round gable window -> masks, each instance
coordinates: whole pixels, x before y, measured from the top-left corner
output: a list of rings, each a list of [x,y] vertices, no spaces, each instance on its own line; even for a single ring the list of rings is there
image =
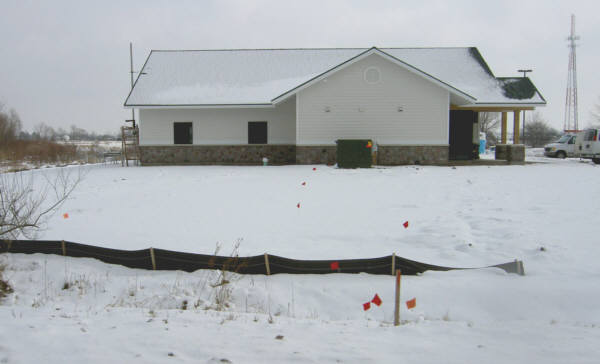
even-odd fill
[[[375,67],[369,67],[365,69],[364,74],[364,78],[365,82],[371,84],[375,84],[380,82],[381,76],[379,69]]]

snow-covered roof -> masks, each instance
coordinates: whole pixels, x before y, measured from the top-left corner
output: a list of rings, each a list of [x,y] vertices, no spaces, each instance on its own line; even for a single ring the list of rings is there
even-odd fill
[[[269,105],[293,94],[303,86],[307,86],[321,75],[335,71],[351,61],[372,53],[377,53],[447,89],[464,104],[475,105],[531,105],[540,106],[545,104],[545,100],[529,80],[520,78],[496,78],[483,59],[476,48],[370,48],[284,49],[216,50],[172,51],[153,50],[148,57],[132,90],[124,105],[128,107],[186,106],[247,105]]]

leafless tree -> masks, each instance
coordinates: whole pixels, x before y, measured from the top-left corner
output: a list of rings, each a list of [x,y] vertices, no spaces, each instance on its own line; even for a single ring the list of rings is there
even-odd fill
[[[35,125],[33,130],[34,130],[33,134],[36,135],[38,139],[51,141],[55,139],[56,133],[54,129],[50,126],[42,122],[36,125]]]
[[[500,116],[499,118],[500,113],[496,112],[479,112],[479,118],[478,120],[479,124],[479,128],[481,132],[496,131],[500,124]]]
[[[479,112],[478,117],[479,131],[486,133],[486,138],[489,143],[495,144],[497,140],[498,129],[500,124],[500,113],[494,112]]]
[[[65,202],[82,179],[84,174],[80,167],[57,169],[55,177],[50,177],[45,173],[38,171],[32,171],[0,174],[0,239],[15,239],[21,236],[28,238],[34,238],[37,232],[44,227],[48,220],[61,206]]]
[[[17,112],[13,109],[7,112],[4,111],[4,105],[0,103],[0,146],[6,146],[18,136],[21,130],[22,126],[21,120]]]
[[[558,130],[548,125],[548,124],[541,116],[537,111],[533,115],[532,120],[527,123],[525,127],[525,132],[527,136],[528,145],[530,145],[533,147],[541,147],[560,136],[561,132]]]

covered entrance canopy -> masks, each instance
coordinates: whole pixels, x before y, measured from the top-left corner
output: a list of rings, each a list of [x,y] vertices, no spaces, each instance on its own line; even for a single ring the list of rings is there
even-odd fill
[[[472,107],[451,106],[451,110],[458,111],[489,112],[500,112],[502,116],[501,123],[501,144],[507,144],[508,140],[507,134],[508,126],[508,114],[510,111],[513,115],[513,144],[520,144],[520,128],[521,112],[536,109],[532,106],[527,107],[523,106],[516,107],[512,106],[483,107],[472,106]]]
[[[495,100],[495,102],[477,101],[471,104],[464,105],[451,105],[450,110],[450,138],[449,142],[452,151],[452,125],[453,115],[455,120],[467,117],[468,113],[474,115],[475,120],[472,122],[477,123],[477,114],[480,112],[497,112],[501,113],[501,131],[499,147],[496,150],[496,159],[506,159],[511,160],[511,153],[502,152],[498,154],[499,149],[503,151],[508,149],[517,151],[523,157],[516,157],[515,161],[524,161],[524,147],[521,143],[520,133],[521,125],[521,112],[532,111],[537,106],[545,106],[546,101],[527,77],[520,78],[497,78],[503,92],[502,96],[505,100]],[[504,146],[508,145],[508,113],[513,113],[513,139],[512,146],[505,148]],[[464,116],[460,116],[462,112]]]
[[[496,147],[495,159],[506,160],[512,162],[523,162],[525,158],[525,146],[521,144],[520,131],[521,112],[536,109],[532,106],[527,107],[523,106],[518,107],[510,106],[482,107],[463,107],[451,106],[450,115],[450,132],[449,143],[450,147],[449,160],[465,160],[470,159],[467,154],[469,147],[472,147],[471,141],[474,136],[475,131],[468,131],[469,126],[476,125],[479,112],[497,112],[501,113],[501,129],[500,140]],[[508,145],[508,113],[513,113],[513,140],[512,144]],[[470,123],[464,123],[469,119],[473,121]]]

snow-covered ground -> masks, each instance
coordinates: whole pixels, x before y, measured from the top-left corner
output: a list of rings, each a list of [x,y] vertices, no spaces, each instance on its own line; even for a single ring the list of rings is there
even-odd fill
[[[0,362],[209,362],[257,363],[304,362],[529,363],[597,363],[600,353],[600,276],[597,263],[600,259],[598,211],[600,167],[577,159],[555,160],[528,154],[537,163],[517,166],[438,167],[422,166],[344,170],[323,166],[239,167],[164,167],[122,168],[114,165],[86,166],[86,176],[70,199],[51,220],[40,238],[64,240],[123,249],[158,248],[212,254],[218,241],[225,255],[240,240],[240,256],[268,253],[299,259],[369,258],[391,254],[439,265],[477,267],[523,259],[525,277],[494,269],[436,272],[402,278],[402,302],[415,297],[418,305],[409,311],[403,303],[401,327],[393,327],[394,277],[357,274],[248,276],[227,277],[231,284],[212,288],[222,279],[217,272],[152,272],[107,265],[94,260],[41,255],[0,255],[4,276],[16,291],[0,303]],[[363,312],[363,305],[377,293],[384,304]],[[25,173],[52,174],[52,169]]]

